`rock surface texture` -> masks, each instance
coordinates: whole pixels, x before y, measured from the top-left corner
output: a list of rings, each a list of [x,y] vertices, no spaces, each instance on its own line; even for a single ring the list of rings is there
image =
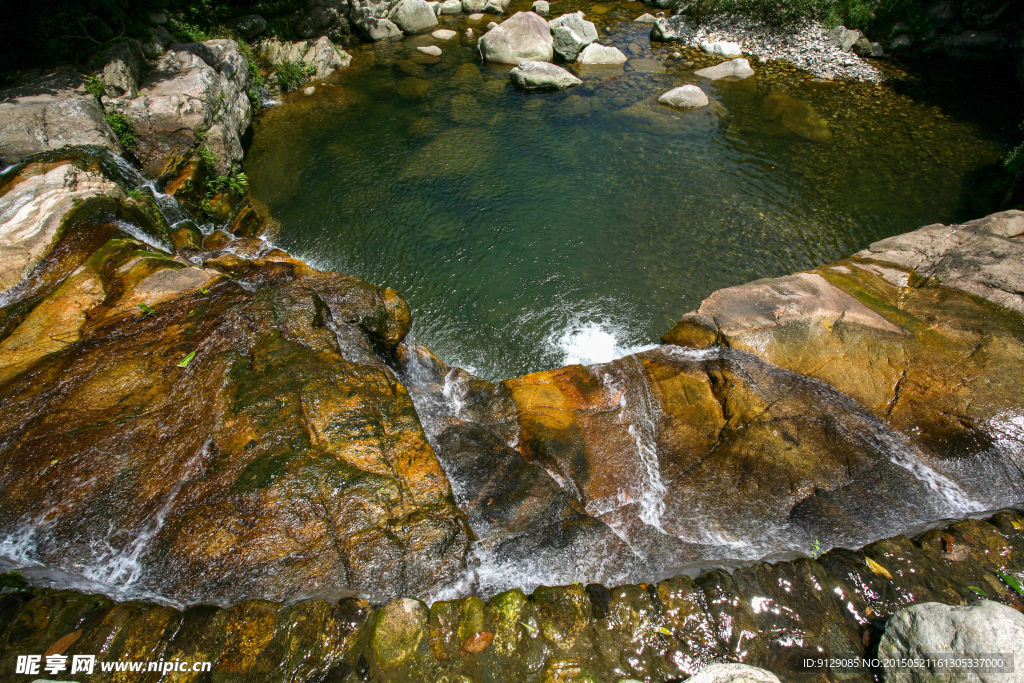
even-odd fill
[[[685,85],[673,89],[664,93],[658,98],[658,102],[674,107],[687,108],[698,108],[708,105],[709,101],[708,97],[699,87],[692,85]]]
[[[550,62],[553,56],[552,37],[548,24],[543,18],[532,12],[519,12],[487,32],[478,40],[478,47],[482,58],[486,61],[507,64],[517,65],[525,61],[539,61]]]
[[[61,641],[67,655],[92,654],[101,662],[145,659],[211,662],[211,680],[387,682],[492,681],[533,683],[643,680],[748,683],[807,680],[804,662],[876,656],[887,618],[916,600],[983,604],[969,585],[1020,610],[1024,603],[992,574],[993,570],[1024,574],[1024,516],[1004,512],[987,521],[969,520],[934,530],[913,541],[901,536],[873,544],[860,551],[835,550],[817,558],[708,571],[695,578],[681,576],[646,585],[541,587],[529,595],[514,589],[483,600],[477,597],[435,601],[429,606],[405,597],[376,606],[359,597],[328,597],[287,604],[252,599],[228,607],[198,606],[180,609],[140,601],[116,603],[103,596],[47,589],[7,588],[0,598],[0,666],[13,672],[18,654],[42,654]],[[943,557],[944,534],[969,549],[970,561],[951,561]],[[860,667],[844,672],[843,682],[872,683],[877,679],[869,669]],[[93,679],[65,674],[61,677],[84,682]]]
[[[885,660],[929,659],[946,655],[951,658],[1002,657],[1007,662],[1013,660],[1014,664],[1024,658],[1024,614],[1008,606],[988,600],[980,600],[969,606],[952,606],[933,602],[917,604],[901,609],[889,619],[878,647],[879,657]],[[893,665],[885,667],[886,680],[901,683],[927,683],[950,680],[953,676],[966,680],[1018,682],[1024,680],[1024,673],[1017,671],[1009,672],[973,673],[962,670],[954,674],[937,666],[902,667]]]
[[[70,68],[61,68],[23,85],[0,91],[0,163],[11,164],[30,155],[67,146],[88,145],[99,145],[116,152],[123,152],[121,146],[105,119],[103,110],[96,98],[84,90],[84,82],[80,75]]]
[[[563,68],[546,62],[524,61],[509,72],[510,81],[518,87],[528,90],[552,90],[563,89],[581,84],[582,80]]]

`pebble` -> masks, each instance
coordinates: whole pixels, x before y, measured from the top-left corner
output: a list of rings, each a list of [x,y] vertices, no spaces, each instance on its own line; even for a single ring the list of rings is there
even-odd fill
[[[456,31],[448,29],[438,29],[433,31],[431,35],[435,38],[439,40],[448,40],[456,36]]]
[[[742,46],[743,52],[756,58],[762,64],[772,60],[788,62],[811,73],[818,78],[842,78],[877,83],[883,81],[883,75],[875,66],[851,53],[846,53],[829,38],[828,31],[820,24],[812,22],[805,25],[796,31],[772,26],[751,19],[735,17],[706,20],[701,26],[683,31],[681,42],[694,46],[721,41],[737,42]]]
[[[483,19],[484,15],[485,14],[479,13],[474,13],[469,15],[468,14],[468,19],[472,21],[479,21]]]
[[[315,91],[315,87],[313,86],[309,86],[305,88],[302,91],[304,95],[308,96],[313,95]]]
[[[442,50],[439,47],[432,45],[428,46],[418,46],[416,49],[421,52],[430,55],[435,56],[439,56],[442,54]]]
[[[471,39],[475,36],[474,32],[472,28],[467,28],[465,34],[466,39]]]

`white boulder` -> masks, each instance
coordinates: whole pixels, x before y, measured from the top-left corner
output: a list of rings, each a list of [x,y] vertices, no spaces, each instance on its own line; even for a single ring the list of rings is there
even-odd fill
[[[552,90],[568,88],[583,83],[580,79],[562,67],[547,62],[525,61],[509,72],[510,79],[514,85],[526,90]]]
[[[552,35],[547,23],[543,18],[532,12],[519,12],[487,32],[478,40],[478,48],[481,56],[485,61],[517,65],[525,61],[542,61],[549,62],[553,59]]]
[[[728,77],[741,78],[746,78],[754,75],[754,71],[750,66],[748,60],[744,58],[738,58],[720,64],[695,71],[696,75],[713,80],[717,80]]]
[[[665,92],[658,98],[658,102],[673,107],[694,109],[709,105],[709,99],[702,89],[694,85],[684,85]]]
[[[402,31],[408,34],[417,33],[438,24],[437,16],[426,0],[399,0],[389,15],[389,19],[395,23]]]
[[[717,41],[715,42],[702,42],[699,47],[707,54],[725,57],[730,59],[740,57],[742,54],[741,46],[737,43],[728,41]]]
[[[617,48],[603,45],[596,43],[590,43],[580,54],[576,60],[581,64],[587,65],[610,64],[624,64],[627,60],[626,56]]]

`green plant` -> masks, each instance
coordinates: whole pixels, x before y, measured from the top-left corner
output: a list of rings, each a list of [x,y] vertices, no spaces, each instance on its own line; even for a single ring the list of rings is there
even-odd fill
[[[822,547],[818,539],[815,539],[812,545],[811,554],[812,558],[815,559],[819,558],[822,554]]]
[[[172,33],[188,42],[202,42],[212,39],[210,35],[198,25],[176,17],[170,17],[168,21],[168,26]]]
[[[217,163],[217,157],[209,148],[204,145],[197,148],[197,154],[202,164],[209,172],[215,167]]]
[[[176,366],[182,368],[187,367],[194,358],[196,354],[196,351],[192,351],[183,359]]]
[[[9,588],[18,589],[20,590],[28,588],[28,585],[20,571],[15,570],[0,574],[0,589]]]
[[[142,311],[142,317],[147,317],[155,313],[155,310],[147,304],[143,302],[138,304],[138,308]]]
[[[1000,571],[995,571],[995,574],[1012,589],[1022,596],[1024,596],[1024,587],[1017,578]]]
[[[99,100],[105,93],[106,84],[102,78],[87,74],[82,75],[86,82],[86,90]]]
[[[292,91],[303,85],[309,77],[315,74],[316,70],[314,66],[292,61],[285,61],[277,65],[276,78],[281,89],[286,92]]]
[[[131,122],[125,115],[115,111],[109,110],[105,110],[105,117],[108,124],[120,143],[127,151],[133,151],[137,143],[137,139]]]

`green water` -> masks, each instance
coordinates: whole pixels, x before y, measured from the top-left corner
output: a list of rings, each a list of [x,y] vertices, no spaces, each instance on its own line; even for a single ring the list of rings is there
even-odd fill
[[[624,67],[585,69],[583,86],[554,94],[523,94],[509,86],[506,68],[481,65],[473,41],[461,37],[468,25],[480,33],[487,21],[450,20],[441,24],[460,33],[444,42],[425,36],[353,49],[353,65],[309,97],[296,93],[258,119],[245,166],[254,196],[267,203],[282,226],[276,244],[319,267],[337,270],[401,291],[414,311],[413,337],[448,362],[494,380],[575,362],[599,362],[654,341],[713,290],[836,260],[881,238],[931,223],[969,217],[966,187],[979,170],[998,161],[1004,147],[982,116],[993,104],[929,91],[908,76],[891,87],[819,84],[783,64],[758,65],[753,80],[710,83],[667,55],[679,47],[651,46],[647,27],[629,21],[644,11],[640,3],[580,5],[599,26],[602,43],[619,47],[633,60]],[[715,102],[704,111],[675,112],[652,101],[663,91],[690,81],[703,86]],[[423,44],[438,44],[445,54],[435,59],[414,50]],[[558,13],[578,8],[567,2]]]

